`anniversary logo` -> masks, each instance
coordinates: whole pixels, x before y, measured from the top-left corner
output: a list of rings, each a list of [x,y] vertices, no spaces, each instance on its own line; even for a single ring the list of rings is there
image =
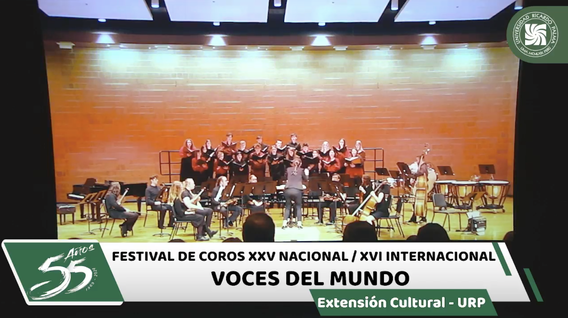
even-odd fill
[[[493,301],[530,301],[504,243],[457,243],[399,244],[386,242],[381,244],[335,245],[320,243],[266,245],[256,243],[234,244],[229,252],[224,244],[193,245],[150,243],[99,243],[92,241],[8,241],[3,241],[3,247],[28,304],[43,304],[47,301],[59,304],[70,304],[74,302],[111,305],[126,302],[172,301],[177,302],[298,302],[313,301],[322,316],[351,315],[370,316],[401,315],[496,315]],[[139,272],[161,274],[145,276],[143,285],[132,271],[133,267]],[[444,273],[431,276],[426,273]],[[189,271],[192,275],[179,275]],[[158,292],[167,289],[168,293]]]

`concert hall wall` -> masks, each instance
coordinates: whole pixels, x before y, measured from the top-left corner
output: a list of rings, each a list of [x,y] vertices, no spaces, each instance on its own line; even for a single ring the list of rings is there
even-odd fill
[[[319,148],[325,139],[335,146],[340,138],[346,138],[349,148],[359,139],[365,147],[381,147],[385,149],[385,167],[395,170],[397,161],[411,163],[422,151],[426,142],[432,149],[426,159],[436,166],[449,164],[457,175],[452,179],[466,180],[479,173],[478,164],[494,164],[497,172],[494,178],[513,182],[514,139],[518,68],[518,60],[507,47],[484,48],[333,51],[187,50],[88,48],[61,49],[45,44],[53,133],[58,202],[63,202],[74,184],[81,184],[90,176],[102,181],[146,182],[149,176],[159,172],[159,150],[179,150],[186,138],[190,138],[200,147],[208,137],[217,146],[229,131],[234,134],[234,141],[245,140],[250,148],[258,134],[263,135],[265,143],[273,144],[277,137],[288,143],[290,133],[297,133],[301,142],[308,142],[312,148]],[[173,153],[174,162],[179,162],[179,155]],[[373,164],[368,162],[366,170],[372,170]]]

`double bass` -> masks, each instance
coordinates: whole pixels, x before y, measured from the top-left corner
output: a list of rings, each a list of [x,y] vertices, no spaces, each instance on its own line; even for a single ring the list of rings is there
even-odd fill
[[[437,176],[434,171],[430,169],[428,165],[424,163],[424,159],[425,155],[429,153],[430,149],[426,143],[423,153],[419,156],[419,160],[417,177],[415,181],[413,190],[415,198],[414,207],[414,213],[417,218],[420,217],[422,218],[426,216],[427,202],[428,195],[433,188]]]

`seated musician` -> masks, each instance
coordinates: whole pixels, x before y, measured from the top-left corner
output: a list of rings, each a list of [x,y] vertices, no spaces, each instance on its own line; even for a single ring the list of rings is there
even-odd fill
[[[197,195],[192,192],[195,187],[195,183],[193,179],[189,178],[184,181],[185,188],[181,193],[180,197],[187,210],[203,216],[205,221],[204,225],[204,229],[211,239],[218,231],[212,231],[210,230],[212,219],[213,210],[210,208],[205,208],[201,205],[200,200],[201,199],[200,195]]]
[[[229,176],[230,166],[231,161],[232,163],[232,159],[226,159],[225,154],[224,152],[220,151],[217,154],[217,158],[215,159],[214,166],[214,174],[215,178],[217,178],[221,176]]]
[[[298,140],[297,134],[293,133],[290,136],[290,141],[286,146],[295,150],[295,151],[299,151],[301,150],[301,146]]]
[[[330,174],[337,173],[341,168],[342,164],[340,160],[336,155],[335,151],[332,148],[328,153],[328,158],[326,161],[325,159],[321,161],[321,173],[326,172]]]
[[[192,166],[194,173],[194,177],[196,184],[201,185],[201,183],[207,180],[208,178],[208,174],[209,166],[207,160],[207,158],[204,158],[201,151],[197,150],[195,153],[195,157],[192,160]]]
[[[360,205],[361,203],[365,201],[370,194],[370,193],[374,191],[374,189],[370,176],[366,175],[362,177],[362,183],[359,187],[360,194],[361,198],[359,202],[355,201],[356,202],[352,202],[347,205],[351,215],[352,214],[353,214]]]
[[[183,192],[183,186],[182,182],[178,181],[174,181],[169,193],[168,200],[168,204],[172,205],[176,214],[176,219],[179,221],[187,221],[191,222],[193,226],[197,229],[197,241],[207,241],[210,239],[204,235],[205,221],[203,215],[197,213],[193,210],[189,209],[183,202],[183,200],[181,196]]]
[[[342,190],[342,186],[340,182],[341,179],[339,174],[335,173],[332,176],[331,188],[332,192],[327,193],[323,193],[323,202],[318,202],[318,222],[315,224],[323,224],[323,208],[328,207],[330,210],[330,215],[329,222],[325,225],[332,225],[335,223],[336,215],[336,211],[338,207],[341,207],[343,200],[345,196]]]
[[[243,157],[243,152],[236,152],[235,159],[231,162],[230,167],[231,176],[233,181],[237,183],[246,182],[248,178],[249,174],[249,166],[247,161]]]
[[[389,211],[390,205],[390,185],[387,183],[383,183],[380,187],[379,191],[377,195],[378,199],[373,211],[366,219],[367,222],[374,225],[376,220],[382,217],[388,217],[390,213]]]
[[[121,205],[121,200],[119,200],[120,193],[121,189],[119,182],[112,182],[105,197],[105,201],[106,207],[108,213],[111,218],[120,219],[125,219],[124,223],[120,224],[121,232],[122,237],[126,237],[128,231],[131,231],[139,216],[139,213],[133,212],[126,208]]]
[[[250,167],[250,172],[258,177],[265,177],[266,165],[267,159],[267,155],[262,152],[261,144],[254,144],[254,151],[250,155],[249,161]]]
[[[231,189],[227,189],[228,183],[228,178],[222,176],[217,179],[216,187],[212,191],[211,197],[212,199],[211,203],[213,211],[221,213],[225,217],[224,224],[224,228],[229,228],[227,227],[232,226],[235,221],[242,213],[242,208],[239,206],[231,202],[229,196],[230,195],[229,190]],[[233,213],[229,216],[229,211]]]
[[[242,140],[239,143],[239,148],[237,149],[237,153],[241,153],[244,161],[247,161],[250,154],[251,153],[254,151],[254,147],[248,148],[247,149],[246,141]]]
[[[158,228],[165,229],[164,223],[165,217],[166,212],[169,211],[169,219],[168,226],[173,228],[173,209],[171,205],[165,202],[157,201],[158,196],[161,190],[161,189],[158,185],[158,175],[154,175],[150,177],[150,184],[147,188],[145,192],[145,197],[146,205],[151,207],[152,210],[160,212],[158,218]]]
[[[288,147],[285,144],[284,146],[282,140],[278,139],[275,144],[275,145],[277,149],[277,153],[280,155],[285,156]]]
[[[268,164],[268,169],[272,178],[272,181],[277,181],[281,179],[284,175],[284,156],[280,155],[275,145],[270,148],[270,153],[267,158]]]
[[[243,204],[249,209],[251,214],[254,213],[266,213],[265,205],[263,201],[261,200],[256,200],[259,198],[257,198],[251,193],[249,194],[244,194],[243,197]],[[258,182],[257,177],[253,174],[251,174],[249,180],[249,184],[255,184]]]
[[[309,145],[307,143],[303,143],[301,151],[297,153],[300,157],[302,161],[302,166],[301,164],[302,169],[308,169],[310,175],[312,175],[319,172],[319,159],[315,153],[315,152],[309,149]]]
[[[217,149],[225,154],[226,161],[227,160],[233,159],[233,155],[237,152],[237,143],[232,141],[233,137],[233,133],[227,133],[226,136],[226,140],[222,142],[220,146]]]
[[[260,145],[261,145],[261,151],[265,153],[268,153],[269,151],[269,147],[268,145],[263,143],[263,139],[260,135],[256,137],[256,143]]]
[[[364,172],[363,161],[362,157],[358,154],[356,149],[352,148],[350,152],[350,156],[346,158],[344,165],[346,168],[346,172],[349,176],[355,180],[355,185],[360,185]]]

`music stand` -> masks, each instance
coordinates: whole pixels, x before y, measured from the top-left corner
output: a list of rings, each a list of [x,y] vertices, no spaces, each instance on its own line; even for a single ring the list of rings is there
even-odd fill
[[[88,230],[87,234],[95,235],[95,234],[92,230],[91,232],[90,224],[90,220],[92,217],[92,202],[97,195],[100,194],[97,192],[93,192],[95,193],[90,193],[85,196],[78,204],[82,207],[87,204],[89,205],[88,208],[88,213],[85,215],[87,216]]]
[[[263,196],[265,192],[265,188],[266,182],[258,182],[255,184],[253,184],[253,190],[252,194],[255,196]]]
[[[387,178],[390,177],[390,174],[387,168],[376,168],[375,171],[378,175],[382,176]]]
[[[451,175],[451,176],[455,175],[453,171],[450,166],[438,166],[439,173],[442,175]]]
[[[494,175],[495,173],[495,168],[493,164],[479,164],[479,170],[481,175],[485,174],[485,175],[489,174],[490,175]]]
[[[403,174],[409,175],[412,174],[412,173],[409,167],[406,163],[402,162],[397,162],[397,167],[398,167],[400,172]]]
[[[237,183],[233,189],[233,192],[231,193],[231,197],[241,197],[245,192],[244,193],[245,184],[243,183]]]

